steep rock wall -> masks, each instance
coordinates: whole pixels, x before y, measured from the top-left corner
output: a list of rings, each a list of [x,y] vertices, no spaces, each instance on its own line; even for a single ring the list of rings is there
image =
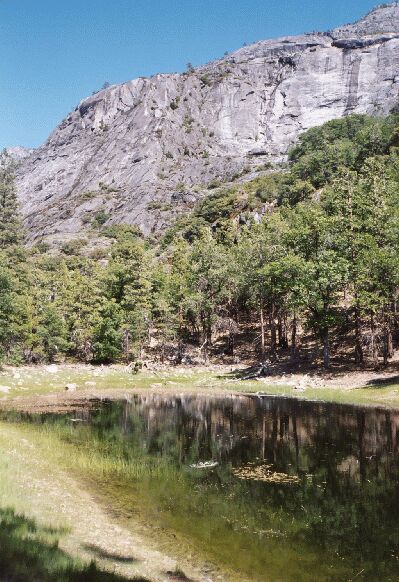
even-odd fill
[[[399,4],[395,4],[375,9],[357,23],[328,32],[263,41],[241,49],[222,59],[183,74],[165,74],[135,80],[108,88],[82,101],[52,133],[45,144],[23,159],[19,167],[17,185],[26,226],[31,240],[43,237],[54,242],[80,236],[99,212],[109,223],[135,223],[146,233],[163,229],[176,213],[183,212],[215,181],[228,181],[243,169],[247,172],[265,162],[282,159],[299,134],[309,128],[352,113],[386,114],[398,103],[399,73]]]

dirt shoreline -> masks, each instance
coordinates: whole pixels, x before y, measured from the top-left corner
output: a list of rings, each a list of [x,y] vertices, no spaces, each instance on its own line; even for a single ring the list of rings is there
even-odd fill
[[[188,393],[211,396],[241,395],[255,393],[286,396],[302,399],[349,403],[399,408],[399,370],[394,366],[381,371],[371,370],[334,370],[327,372],[315,370],[306,373],[298,372],[281,372],[261,378],[249,378],[245,366],[212,365],[205,367],[166,367],[146,370],[135,376],[127,366],[97,367],[79,364],[65,364],[57,366],[34,366],[18,368],[8,367],[0,373],[0,410],[36,413],[64,413],[97,405],[103,401],[130,400],[134,394],[164,394],[168,395]],[[66,385],[72,387],[71,391],[65,390]]]

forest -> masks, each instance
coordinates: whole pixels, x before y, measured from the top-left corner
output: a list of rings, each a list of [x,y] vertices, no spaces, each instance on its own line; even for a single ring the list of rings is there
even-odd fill
[[[255,361],[286,359],[293,367],[305,362],[329,368],[335,364],[382,366],[389,362],[399,341],[399,314],[397,305],[399,278],[399,114],[379,119],[355,114],[305,132],[289,154],[289,162],[276,166],[265,164],[254,179],[216,187],[159,237],[145,237],[132,225],[93,224],[94,234],[106,242],[102,247],[87,253],[85,240],[68,241],[56,251],[43,242],[26,245],[18,209],[13,162],[3,153],[0,173],[0,361],[13,364],[67,361],[94,363],[132,362],[150,358],[169,363],[191,362],[190,355],[196,350],[203,362],[220,358],[233,363],[243,354]]]

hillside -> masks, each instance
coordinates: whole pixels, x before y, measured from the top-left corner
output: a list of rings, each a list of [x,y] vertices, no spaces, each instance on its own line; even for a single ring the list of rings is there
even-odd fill
[[[164,230],[177,214],[185,212],[214,187],[222,182],[252,178],[273,162],[284,159],[289,148],[301,132],[330,120],[354,113],[377,115],[387,114],[397,105],[399,57],[399,4],[378,7],[358,22],[332,31],[258,42],[197,69],[181,74],[161,74],[109,87],[83,100],[52,133],[45,144],[20,161],[17,179],[17,187],[28,238],[31,242],[43,238],[55,243],[79,237],[101,224],[127,223],[137,225],[146,234]]]
[[[270,360],[293,369],[309,370],[324,364],[324,368],[395,365],[399,340],[398,292],[399,288],[399,154],[399,114],[382,117],[351,115],[311,129],[301,135],[289,154],[289,165],[243,183],[215,189],[196,203],[191,211],[183,215],[158,238],[144,237],[136,226],[97,224],[96,234],[108,243],[94,250],[90,240],[67,241],[56,253],[42,242],[26,248],[18,214],[12,170],[4,161],[0,168],[0,362],[21,363],[80,361],[101,364],[125,361],[139,367],[142,360],[175,363],[204,363],[211,359],[231,363]]]

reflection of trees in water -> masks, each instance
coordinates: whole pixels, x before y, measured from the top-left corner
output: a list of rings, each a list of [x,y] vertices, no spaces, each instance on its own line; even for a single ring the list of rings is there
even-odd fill
[[[136,398],[133,404],[126,404],[123,413],[132,419],[130,430],[146,440],[146,449],[153,454],[165,454],[180,464],[187,465],[190,461],[216,459],[223,465],[239,466],[252,461],[273,463],[275,470],[301,476],[300,486],[277,486],[256,482],[234,485],[241,488],[239,495],[248,495],[248,488],[255,504],[267,505],[285,511],[286,516],[303,523],[297,543],[309,542],[322,547],[330,553],[370,560],[369,571],[382,567],[380,562],[387,561],[384,567],[387,573],[392,567],[392,556],[396,554],[399,537],[398,444],[399,413],[335,405],[241,396],[208,399],[203,397],[185,396],[176,398],[159,395]],[[231,475],[220,471],[217,478],[226,481],[233,487]],[[208,481],[213,484],[217,477],[207,476]]]
[[[227,548],[245,548],[248,566],[261,573],[273,554],[277,568],[291,560],[291,571],[296,572],[300,560],[302,579],[308,582],[306,560],[323,563],[324,572],[333,572],[331,580],[351,579],[358,571],[365,569],[360,579],[398,580],[399,508],[398,412],[250,396],[230,396],[222,398],[183,395],[179,397],[149,395],[134,397],[131,403],[106,403],[98,411],[81,411],[78,416],[90,422],[72,423],[65,417],[47,416],[31,421],[45,424],[54,423],[60,436],[101,458],[120,460],[117,477],[118,491],[124,491],[123,504],[147,503],[157,514],[162,513],[167,527],[209,545],[209,552],[224,556],[227,562],[241,563],[236,550]],[[250,463],[271,465],[273,472],[299,476],[299,484],[240,480],[231,470]],[[218,467],[211,471],[189,470],[189,464],[211,459],[219,461]],[[105,486],[102,473],[98,485]],[[138,465],[139,471],[128,471]],[[297,580],[294,575],[286,580]]]
[[[125,405],[123,415],[124,419],[134,414],[144,423],[150,450],[162,452],[170,445],[170,453],[178,442],[179,459],[183,462],[193,449],[203,455],[215,453],[219,458],[241,463],[256,457],[265,458],[278,464],[293,463],[297,471],[308,471],[317,466],[328,465],[331,472],[348,473],[354,478],[364,479],[372,466],[375,476],[382,470],[389,473],[389,467],[397,462],[399,414],[372,409],[359,409],[347,406],[300,402],[273,398],[269,399],[241,396],[233,396],[225,398],[211,398],[189,396],[175,397],[158,395],[136,396],[134,403]]]
[[[297,555],[319,552],[323,560],[339,561],[365,568],[368,578],[395,579],[399,538],[399,475],[398,442],[399,413],[391,411],[251,396],[230,396],[222,398],[183,395],[178,397],[148,394],[134,397],[132,403],[110,403],[92,414],[90,426],[83,422],[72,428],[77,439],[93,439],[91,447],[100,447],[101,453],[122,457],[129,465],[144,457],[150,468],[160,459],[177,470],[149,476],[143,487],[151,493],[151,504],[164,509],[206,521],[205,531],[212,527],[232,543],[241,535],[245,547],[251,547],[251,560],[255,560],[256,552],[266,552],[270,542],[253,532],[269,530],[281,536],[280,545]],[[233,475],[231,468],[253,463],[271,464],[276,472],[299,476],[300,484],[283,484],[241,480]],[[219,461],[217,470],[202,472],[188,469],[188,464],[211,459]],[[231,522],[250,524],[249,530],[227,530],[226,515]]]

